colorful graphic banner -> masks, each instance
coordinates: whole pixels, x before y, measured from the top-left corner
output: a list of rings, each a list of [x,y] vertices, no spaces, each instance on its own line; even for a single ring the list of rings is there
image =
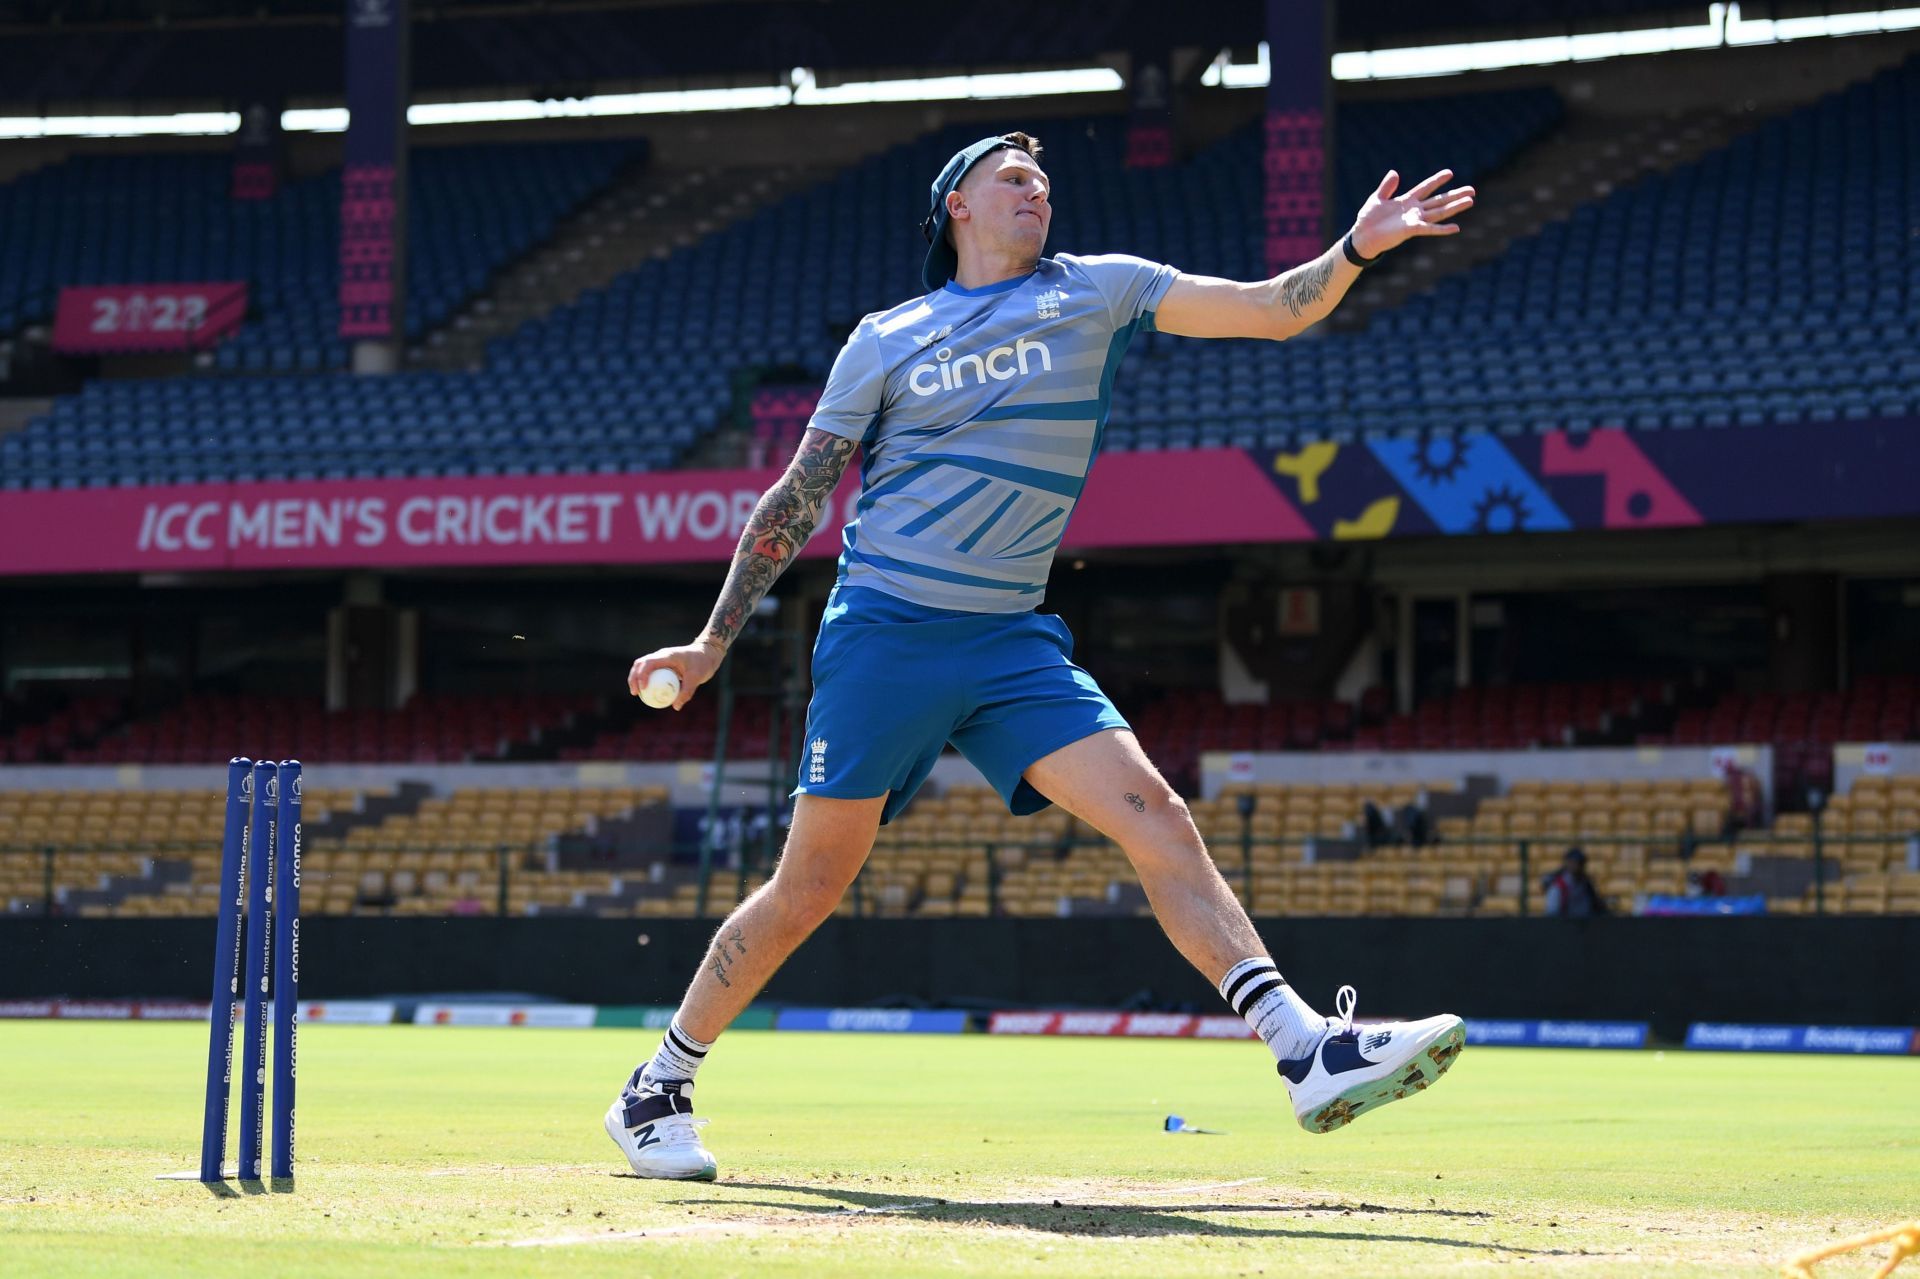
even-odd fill
[[[1920,514],[1920,427],[1907,420],[1741,428],[1737,431],[1600,431],[1507,439],[1481,435],[1313,444],[1292,453],[1227,449],[1109,454],[1098,459],[1065,539],[1065,549],[1353,540],[1898,517]],[[781,472],[767,469],[624,475],[325,481],[12,492],[0,504],[0,574],[238,569],[693,563],[728,560],[752,507]],[[849,473],[803,555],[833,557],[857,496],[857,477]]]
[[[246,315],[248,292],[245,282],[194,282],[65,287],[59,292],[52,346],[62,354],[94,354],[191,351],[208,347],[239,329]]]

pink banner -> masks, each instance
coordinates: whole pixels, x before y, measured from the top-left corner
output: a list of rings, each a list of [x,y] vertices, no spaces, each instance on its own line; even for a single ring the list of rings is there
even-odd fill
[[[242,569],[685,563],[729,560],[755,502],[780,473],[769,470],[689,471],[638,475],[336,481],[12,492],[0,503],[0,574]],[[1110,455],[1099,460],[1065,541],[1069,548],[1309,540],[1316,534],[1246,452],[1224,449],[1179,453]],[[842,526],[858,499],[858,476],[849,473],[804,555],[837,556]]]
[[[64,287],[60,292],[52,342],[58,352],[73,354],[189,351],[209,346],[239,329],[247,311],[247,285],[243,282],[203,282]]]

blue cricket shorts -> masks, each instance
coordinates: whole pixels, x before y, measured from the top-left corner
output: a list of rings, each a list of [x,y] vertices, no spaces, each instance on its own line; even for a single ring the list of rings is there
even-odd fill
[[[1017,816],[1036,813],[1052,803],[1021,778],[1031,764],[1065,745],[1102,731],[1130,727],[1090,675],[1071,660],[1073,637],[1059,617],[1034,613],[978,614],[928,608],[869,588],[841,586],[831,595],[813,654],[814,689],[794,794],[856,799],[887,796],[881,820],[887,823],[910,801],[949,742],[974,764]]]

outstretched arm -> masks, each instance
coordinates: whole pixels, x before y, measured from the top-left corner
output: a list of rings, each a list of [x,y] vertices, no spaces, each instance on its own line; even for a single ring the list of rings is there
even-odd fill
[[[1164,295],[1154,318],[1159,331],[1187,336],[1216,338],[1243,337],[1282,340],[1300,333],[1331,313],[1360,273],[1338,243],[1317,258],[1269,280],[1248,283],[1182,273]],[[1412,237],[1456,234],[1461,227],[1449,220],[1473,206],[1475,190],[1470,186],[1434,193],[1453,173],[1442,169],[1403,195],[1395,197],[1400,175],[1390,170],[1361,209],[1349,234],[1358,255],[1374,259]]]
[[[680,678],[681,691],[673,709],[684,707],[698,686],[710,679],[766,592],[807,542],[859,442],[809,426],[786,472],[763,496],[743,531],[726,580],[706,627],[691,645],[660,650],[635,660],[629,672],[629,689],[636,697],[654,669],[671,667]]]

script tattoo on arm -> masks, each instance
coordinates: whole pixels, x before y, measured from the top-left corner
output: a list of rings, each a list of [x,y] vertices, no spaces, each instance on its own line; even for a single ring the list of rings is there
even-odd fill
[[[742,929],[736,925],[729,932],[724,930],[716,936],[712,945],[712,958],[710,970],[723,987],[731,988],[732,983],[728,975],[729,968],[737,962],[737,956],[747,953]]]
[[[756,606],[812,534],[822,510],[838,484],[859,442],[809,427],[784,475],[764,494],[744,529],[725,584],[701,639],[723,649],[731,645],[754,612]]]
[[[1278,278],[1278,299],[1295,318],[1300,318],[1323,300],[1334,271],[1334,251],[1329,251],[1313,261],[1288,271]]]

